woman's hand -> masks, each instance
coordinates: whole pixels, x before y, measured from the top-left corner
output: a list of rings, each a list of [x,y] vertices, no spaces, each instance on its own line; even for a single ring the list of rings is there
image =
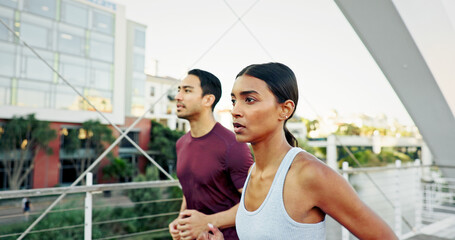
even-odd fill
[[[210,230],[213,233],[206,232],[202,233],[197,239],[198,240],[224,240],[224,237],[221,231],[216,227],[209,223],[208,226]]]

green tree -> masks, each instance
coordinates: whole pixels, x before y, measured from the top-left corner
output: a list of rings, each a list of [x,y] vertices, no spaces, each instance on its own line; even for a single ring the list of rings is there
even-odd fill
[[[319,121],[317,120],[313,120],[303,119],[304,124],[305,123],[307,130],[307,136],[308,138],[311,131],[316,131],[320,126]]]
[[[320,159],[325,159],[326,157],[326,148],[324,147],[313,147],[309,145],[308,140],[304,139],[298,139],[298,147],[299,147],[303,149],[309,153],[315,156]]]
[[[151,140],[149,145],[149,149],[158,151],[160,153],[155,156],[155,160],[164,170],[169,170],[168,165],[171,164],[175,170],[176,160],[176,142],[181,136],[185,134],[183,131],[172,130],[155,121],[152,121]]]
[[[340,125],[335,133],[337,135],[347,135],[351,136],[353,135],[357,135],[357,136],[361,134],[361,128],[357,127],[355,124],[349,123],[344,123]]]
[[[130,163],[123,159],[116,157],[115,158],[111,158],[110,163],[109,165],[104,166],[102,170],[103,174],[103,177],[108,178],[110,178],[116,181],[129,178],[133,175],[133,171],[131,163]]]
[[[138,203],[139,202],[143,202],[134,206],[134,211],[140,216],[153,215],[163,213],[168,213],[175,212],[175,215],[168,215],[155,218],[151,218],[148,220],[138,220],[136,224],[136,231],[142,231],[161,228],[166,228],[171,221],[176,218],[181,205],[181,199],[183,195],[181,189],[177,187],[169,187],[165,188],[157,188],[139,189],[129,190],[128,195],[132,202]],[[135,182],[148,181],[155,181],[159,180],[159,174],[158,169],[154,166],[146,168],[146,173],[138,176],[134,179]],[[165,200],[169,198],[169,201],[155,201],[158,200]]]
[[[371,149],[362,149],[357,151],[353,151],[354,150],[351,146],[351,151],[352,151],[354,156],[358,161],[360,164],[360,166],[357,163],[354,159],[352,159],[350,155],[349,156],[343,148],[338,151],[343,153],[340,153],[346,157],[339,158],[341,159],[338,162],[340,166],[338,167],[341,167],[342,162],[347,161],[351,167],[367,167],[380,166],[387,164],[382,162],[381,161],[377,155],[373,153]]]
[[[387,148],[383,148],[379,155],[378,156],[381,160],[382,162],[387,163],[393,163],[397,160],[401,160],[403,162],[408,162],[412,161],[411,157],[404,153],[400,152],[395,149],[391,147]]]
[[[81,128],[68,129],[68,134],[64,138],[64,144],[62,149],[68,156],[75,169],[78,176],[82,174],[104,150],[108,144],[112,143],[115,139],[110,128],[106,125],[101,124],[98,120],[90,120],[82,123]],[[84,184],[84,178],[81,183]],[[108,157],[112,157],[111,153]]]
[[[34,160],[40,150],[44,150],[48,155],[52,154],[52,150],[49,146],[49,142],[56,138],[57,134],[55,130],[51,129],[49,122],[36,120],[34,113],[23,117],[14,117],[4,125],[3,130],[0,131],[0,159],[6,171],[10,189],[15,190],[19,189],[30,174],[34,168]]]

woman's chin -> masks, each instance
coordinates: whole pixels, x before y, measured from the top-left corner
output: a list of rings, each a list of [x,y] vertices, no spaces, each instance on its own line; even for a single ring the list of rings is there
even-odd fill
[[[241,134],[235,134],[236,138],[236,139],[238,142],[247,143],[248,141],[247,137]]]

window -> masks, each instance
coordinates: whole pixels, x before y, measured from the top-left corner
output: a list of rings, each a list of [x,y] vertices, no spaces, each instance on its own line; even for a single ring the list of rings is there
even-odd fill
[[[142,76],[138,74],[133,74],[132,87],[132,95],[135,96],[145,96],[145,76]]]
[[[132,131],[128,132],[127,136],[137,144],[139,144],[139,131],[130,130]],[[136,148],[125,138],[121,139],[120,148]]]
[[[90,87],[99,89],[108,90],[112,90],[112,82],[113,78],[112,65],[110,64],[98,62],[92,62],[91,69]]]
[[[140,73],[143,73],[144,71],[145,59],[144,54],[133,53],[133,65],[134,71],[136,71]]]
[[[88,158],[92,160],[96,158],[94,150],[93,151],[94,146],[93,142],[89,147],[90,148],[88,152],[85,150],[87,132],[78,126],[69,126],[63,127],[60,131],[60,149],[59,154],[61,166],[60,171],[60,180],[62,184],[66,184],[74,182],[82,171],[90,165],[91,161],[86,161],[84,169],[81,168],[81,162],[86,160]],[[76,145],[72,145],[76,142],[74,140],[78,141],[80,148]],[[73,141],[69,140],[72,139]]]
[[[69,185],[73,183],[79,176],[77,174],[76,168],[75,168],[73,163],[71,160],[61,159],[60,178],[60,183],[64,185]],[[76,161],[76,164],[80,165],[80,162]]]
[[[134,46],[142,48],[145,48],[145,40],[146,36],[145,35],[145,31],[141,29],[137,29],[137,27],[134,31]]]
[[[92,29],[101,33],[107,34],[109,35],[113,35],[114,23],[114,15],[111,13],[105,12],[98,10],[93,10],[93,14]]]
[[[79,58],[65,55],[61,55],[60,60],[60,71],[67,81],[69,81],[72,85],[79,86],[85,86],[86,82],[87,74],[86,64],[86,60],[82,58]],[[62,79],[60,81],[63,83]]]
[[[27,49],[25,49],[25,52],[22,58],[22,67],[21,69],[26,71],[22,75],[29,79],[45,81],[50,82],[53,80],[53,72],[42,60],[38,58],[32,53]],[[52,66],[53,64],[53,54],[49,52],[37,51],[40,56],[44,58],[47,63]]]
[[[17,8],[17,6],[18,0],[2,0],[1,2],[0,0],[0,5],[2,5],[13,8]]]
[[[82,110],[82,105],[84,104],[84,100],[72,89],[64,83],[61,84],[56,87],[55,104],[55,108],[57,109],[78,110]],[[82,88],[76,88],[81,94],[82,92]]]
[[[9,185],[7,170],[5,165],[7,161],[2,160],[0,156],[0,189],[2,189],[6,190],[10,188],[10,183]],[[24,182],[21,184],[20,189],[30,189],[31,187],[31,178],[32,174],[29,173],[26,178]],[[27,158],[24,163],[21,175],[25,175],[26,170],[30,167],[31,162],[30,158]],[[11,171],[14,171],[14,163]]]
[[[75,2],[63,1],[62,0],[61,13],[61,20],[66,23],[68,23],[79,27],[86,28],[87,28],[88,24],[88,9],[84,6]]]
[[[113,62],[114,44],[114,39],[111,37],[100,34],[92,33],[90,43],[90,56],[91,58],[105,61],[109,62]]]
[[[36,82],[32,81],[20,80],[18,81],[17,98],[17,106],[36,107],[48,107],[49,103],[50,91],[50,84]]]
[[[150,96],[154,97],[155,95],[155,88],[153,85],[150,89]]]
[[[14,13],[12,9],[11,9],[0,7],[0,19],[7,24],[7,25],[10,29],[14,29],[13,26],[13,17]],[[7,28],[2,25],[1,27],[0,25],[0,40],[11,41],[13,41],[13,33],[10,32]]]
[[[10,77],[15,76],[15,66],[16,60],[15,51],[15,46],[11,44],[3,43],[0,42],[0,75]]]
[[[0,106],[5,105],[9,105],[12,103],[10,102],[11,96],[11,80],[6,78],[0,78]]]
[[[150,113],[153,114],[155,113],[155,105],[151,105],[150,108]]]
[[[50,20],[23,13],[22,16],[22,21],[20,27],[20,32],[22,39],[30,45],[33,46],[52,50],[52,28],[53,24]]]
[[[0,29],[0,40],[11,41],[12,37],[12,36],[11,32],[5,27],[3,25]],[[12,22],[11,20],[4,17],[0,17],[0,19],[4,22],[12,29],[11,22]]]
[[[58,50],[62,52],[81,56],[84,56],[85,52],[85,41],[84,30],[69,26],[68,25],[60,24],[59,28],[58,37]]]
[[[24,10],[35,14],[38,15],[50,18],[55,19],[56,11],[56,0],[24,0]]]
[[[89,89],[86,91],[86,95],[85,95],[98,110],[104,112],[112,112],[112,92],[110,91],[102,91],[94,89]],[[86,109],[92,111],[94,110],[91,106],[87,106]]]
[[[145,109],[145,98],[143,97],[137,96],[133,96],[132,99],[132,103],[131,110],[134,115],[138,115],[141,116]]]

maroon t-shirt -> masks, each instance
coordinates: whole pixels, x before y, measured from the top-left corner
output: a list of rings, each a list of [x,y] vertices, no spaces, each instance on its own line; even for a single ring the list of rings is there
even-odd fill
[[[241,195],[237,190],[243,187],[249,168],[253,162],[253,160],[250,150],[246,144],[237,142],[234,133],[217,122],[213,129],[207,134],[198,138],[193,138],[189,132],[183,136],[178,140],[176,145],[177,153],[177,175],[183,190],[187,205],[187,209],[194,209],[206,214],[211,214],[227,210],[239,203]],[[234,227],[222,229],[225,239],[238,239],[237,235]]]

